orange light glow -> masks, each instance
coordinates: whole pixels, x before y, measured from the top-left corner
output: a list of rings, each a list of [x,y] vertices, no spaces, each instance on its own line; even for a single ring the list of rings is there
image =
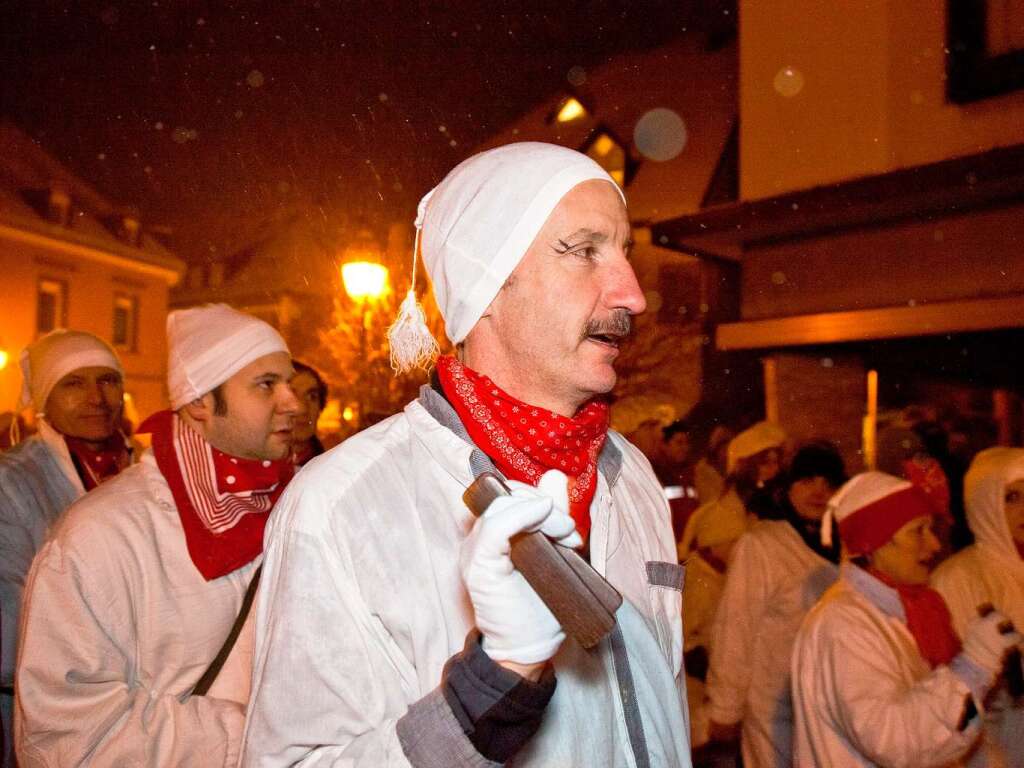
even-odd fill
[[[371,262],[362,261],[343,264],[341,270],[345,290],[352,299],[359,301],[380,298],[385,292],[387,287],[388,269],[380,264]]]

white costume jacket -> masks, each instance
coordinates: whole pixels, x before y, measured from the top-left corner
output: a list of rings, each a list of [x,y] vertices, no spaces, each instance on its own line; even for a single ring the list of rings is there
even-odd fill
[[[806,613],[838,576],[838,567],[811,550],[787,521],[761,521],[741,537],[734,548],[726,574],[726,584],[713,625],[707,693],[710,700],[708,715],[712,721],[725,724],[742,721],[742,749],[745,767],[766,768],[792,764],[792,707],[790,697],[790,656],[797,631]]]
[[[701,646],[709,653],[711,643],[710,634],[715,614],[725,583],[725,574],[718,571],[704,560],[696,551],[686,559],[686,578],[683,599],[684,651],[688,652]],[[691,731],[691,747],[697,748],[709,740],[709,720],[706,709],[705,681],[687,674],[687,692]]]
[[[974,747],[979,738],[982,718],[976,715],[968,721],[964,719],[965,705],[972,693],[964,677],[955,671],[958,661],[932,669],[921,655],[907,625],[898,593],[851,564],[843,564],[840,579],[806,617],[798,635],[792,658],[793,698],[796,717],[795,760],[800,768],[821,767],[886,766],[892,768],[925,768],[960,765],[959,760]]]
[[[967,625],[978,613],[978,607],[985,603],[992,604],[1019,628],[1024,628],[1024,561],[1018,553],[1009,531],[1004,511],[1003,496],[1006,485],[1024,477],[1024,453],[1018,449],[997,449],[988,450],[979,455],[965,481],[965,499],[969,524],[977,542],[953,556],[938,568],[932,578],[933,586],[942,593],[950,609],[957,632],[962,636]],[[971,761],[971,766],[1011,766],[1018,768],[1024,765],[1024,706],[1015,705],[1005,688],[999,688],[986,701],[986,744]]]
[[[85,492],[63,437],[40,418],[38,433],[0,455],[0,615],[0,649],[2,653],[0,668],[0,710],[4,739],[4,754],[0,756],[0,765],[13,765],[13,735],[11,730],[13,713],[13,687],[20,612],[25,580],[35,554],[42,545],[50,528],[64,511]]]
[[[476,752],[453,716],[439,688],[446,660],[461,650],[474,623],[472,607],[458,570],[459,549],[474,520],[460,498],[486,457],[467,440],[451,405],[427,386],[401,413],[361,433],[305,466],[280,500],[268,529],[263,580],[257,606],[256,653],[243,759],[244,767],[331,766],[386,768],[393,766],[493,766]],[[558,684],[537,733],[509,764],[528,766],[689,767],[680,610],[682,579],[675,553],[667,503],[647,460],[621,437],[610,433],[599,469],[599,485],[592,507],[591,562],[625,597],[615,632],[590,653],[568,638],[554,660]]]
[[[91,492],[67,511],[36,558],[27,582],[18,665],[15,732],[20,768],[79,766],[202,767],[235,766],[243,730],[244,706],[234,701],[188,695],[219,650],[239,612],[256,561],[208,583],[191,562],[172,493],[148,450],[140,462]]]

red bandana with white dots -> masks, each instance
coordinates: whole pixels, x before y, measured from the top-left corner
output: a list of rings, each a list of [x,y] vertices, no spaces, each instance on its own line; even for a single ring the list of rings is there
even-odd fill
[[[264,461],[233,457],[214,448],[197,432],[171,411],[161,411],[148,418],[139,428],[139,433],[151,433],[153,453],[159,469],[170,487],[181,521],[190,558],[207,581],[218,578],[250,562],[262,553],[264,529],[271,510],[292,476],[295,468],[290,460]]]
[[[116,432],[113,436],[103,443],[98,449],[81,439],[65,436],[65,441],[76,469],[86,491],[92,490],[102,483],[117,475],[121,471],[130,465],[130,454],[123,434]]]
[[[438,362],[437,370],[444,393],[458,414],[473,441],[506,477],[536,486],[544,472],[555,468],[569,476],[570,512],[582,537],[587,539],[590,529],[590,505],[596,491],[598,457],[606,440],[609,421],[608,403],[596,400],[586,403],[572,419],[519,401],[497,387],[492,380],[469,369],[452,356],[442,356]]]

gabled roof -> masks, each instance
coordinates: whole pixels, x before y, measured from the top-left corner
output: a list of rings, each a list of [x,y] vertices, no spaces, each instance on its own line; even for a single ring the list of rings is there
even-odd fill
[[[737,116],[737,58],[735,42],[720,50],[708,51],[699,35],[688,35],[650,51],[614,55],[603,65],[587,71],[585,82],[576,88],[567,85],[565,91],[545,100],[490,139],[480,150],[516,141],[545,141],[581,149],[602,129],[608,130],[627,147],[631,158],[638,164],[625,188],[633,222],[646,224],[698,211]],[[644,157],[635,145],[634,132],[639,119],[657,107],[671,109],[683,119],[688,139],[682,151],[674,159],[659,161]],[[552,118],[563,100],[573,94],[588,108],[587,116],[562,124]]]
[[[333,296],[337,289],[337,239],[307,215],[293,211],[270,219],[240,248],[229,255],[217,260],[223,267],[222,284],[211,286],[206,282],[194,287],[184,284],[175,289],[171,302],[177,306],[214,299],[242,304],[258,303],[286,293],[294,297]]]
[[[39,243],[48,241],[53,245],[63,245],[79,253],[105,256],[126,268],[136,267],[146,272],[158,274],[173,284],[184,270],[184,263],[143,229],[136,245],[117,235],[118,224],[128,210],[118,207],[50,155],[35,141],[9,122],[0,120],[0,227],[7,235]],[[72,198],[68,225],[53,221],[47,214],[46,207],[50,189],[56,184],[64,188]]]

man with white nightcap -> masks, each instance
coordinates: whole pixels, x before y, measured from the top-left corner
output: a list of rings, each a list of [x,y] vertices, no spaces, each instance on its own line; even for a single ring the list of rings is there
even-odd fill
[[[123,372],[120,360],[108,344],[90,333],[57,329],[34,342],[20,355],[23,380],[20,408],[33,407],[39,432],[0,456],[0,647],[2,653],[0,707],[3,722],[4,748],[0,766],[13,765],[13,742],[11,736],[14,673],[20,608],[25,578],[34,557],[54,521],[75,500],[128,465],[130,453],[120,427],[123,409]]]
[[[528,142],[479,153],[459,165],[418,206],[424,257],[457,357],[441,357],[433,380],[405,410],[309,463],[283,498],[268,531],[264,587],[258,600],[255,661],[243,766],[425,766],[689,766],[680,612],[682,579],[664,493],[644,456],[611,430],[603,395],[615,385],[614,359],[644,299],[627,256],[631,232],[621,191],[599,165],[575,150]],[[564,631],[509,559],[510,538],[537,529],[569,546],[584,546],[591,563],[624,596],[614,631],[588,652]],[[429,347],[411,295],[390,338],[400,366],[420,359]],[[461,498],[476,474],[490,467],[505,475],[514,490],[475,519]]]
[[[791,661],[794,711],[795,766],[913,766],[922,768],[958,766],[978,746],[988,694],[1000,676],[1007,654],[1023,640],[999,611],[974,616],[963,626],[961,638],[955,632],[949,609],[940,594],[928,586],[930,568],[940,545],[930,526],[938,509],[923,491],[909,482],[881,472],[864,472],[850,479],[830,501],[822,530],[822,542],[830,545],[832,524],[837,522],[845,556],[838,581],[807,615],[797,635]]]
[[[234,766],[238,759],[248,682],[248,662],[237,654],[224,668],[235,675],[217,678],[204,696],[195,690],[243,612],[244,599],[261,559],[263,532],[270,510],[291,476],[291,430],[297,403],[288,383],[293,371],[287,345],[268,324],[220,304],[173,312],[168,318],[168,387],[172,409],[152,415],[138,430],[152,434],[152,446],[137,464],[70,507],[38,554],[27,580],[17,673],[15,739],[19,766]]]

